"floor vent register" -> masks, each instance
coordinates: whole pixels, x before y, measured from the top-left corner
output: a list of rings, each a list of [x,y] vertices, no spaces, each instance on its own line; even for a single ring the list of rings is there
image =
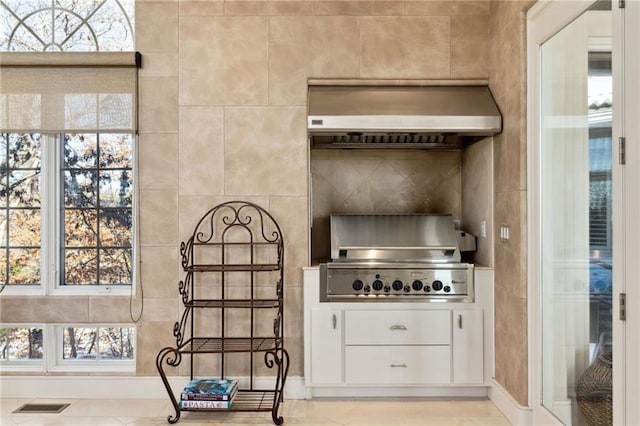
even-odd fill
[[[27,403],[17,409],[12,413],[51,413],[56,414],[61,412],[71,404],[45,404],[31,403]]]

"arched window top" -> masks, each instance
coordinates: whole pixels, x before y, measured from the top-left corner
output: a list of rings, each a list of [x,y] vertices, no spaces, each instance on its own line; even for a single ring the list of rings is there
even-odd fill
[[[134,50],[134,0],[0,0],[0,51],[130,51]]]

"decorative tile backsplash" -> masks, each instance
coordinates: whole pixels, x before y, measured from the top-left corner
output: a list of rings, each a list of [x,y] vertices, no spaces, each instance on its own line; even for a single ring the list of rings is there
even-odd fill
[[[456,152],[367,150],[313,150],[311,156],[312,214],[313,218],[312,241],[312,259],[323,259],[329,257],[329,215],[334,214],[354,213],[363,214],[440,213],[450,213],[459,219],[461,215],[461,171],[460,152]]]

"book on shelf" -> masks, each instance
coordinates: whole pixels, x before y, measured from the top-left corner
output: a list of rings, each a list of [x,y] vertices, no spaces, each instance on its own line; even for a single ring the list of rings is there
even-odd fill
[[[180,407],[183,409],[229,409],[232,405],[232,401],[227,401],[205,400],[182,400],[180,403]]]
[[[182,391],[181,398],[183,400],[226,401],[231,401],[237,392],[238,390],[238,381],[234,379],[196,379],[189,382]]]

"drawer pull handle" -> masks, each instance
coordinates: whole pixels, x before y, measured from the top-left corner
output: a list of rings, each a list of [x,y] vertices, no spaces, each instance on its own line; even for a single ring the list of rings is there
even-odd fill
[[[332,326],[334,330],[336,329],[337,325],[337,319],[336,314],[333,314],[332,317]]]
[[[397,324],[390,327],[390,330],[398,330],[405,331],[407,330],[406,326],[399,324]]]
[[[404,364],[390,364],[390,367],[393,368],[407,368],[407,365],[403,363]]]

